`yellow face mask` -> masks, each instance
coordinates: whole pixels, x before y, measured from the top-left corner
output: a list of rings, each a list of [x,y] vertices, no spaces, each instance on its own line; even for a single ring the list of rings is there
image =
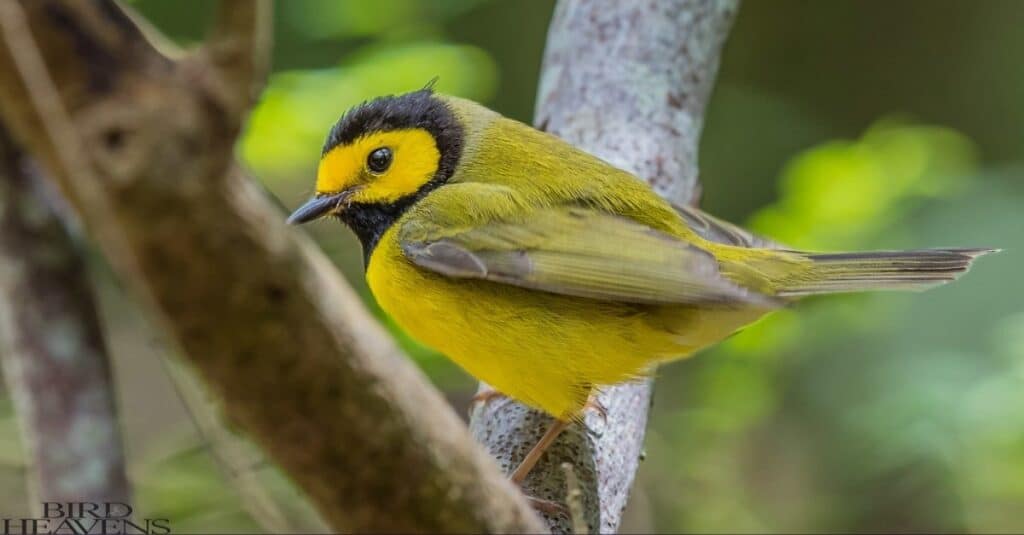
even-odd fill
[[[410,128],[366,134],[349,143],[332,148],[320,160],[317,176],[316,191],[318,195],[352,191],[347,201],[367,204],[390,203],[415,193],[433,178],[438,169],[440,154],[433,136],[423,128]]]

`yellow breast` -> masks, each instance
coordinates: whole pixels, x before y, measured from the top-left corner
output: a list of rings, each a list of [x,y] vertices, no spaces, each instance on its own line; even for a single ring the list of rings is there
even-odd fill
[[[644,375],[655,363],[684,356],[723,337],[742,324],[752,320],[749,312],[726,311],[711,312],[682,307],[653,307],[605,302],[557,295],[483,281],[449,279],[414,266],[401,254],[394,226],[385,233],[369,260],[366,276],[371,289],[380,306],[411,336],[451,358],[468,372],[508,396],[553,415],[568,418],[578,414],[593,388],[622,382]]]

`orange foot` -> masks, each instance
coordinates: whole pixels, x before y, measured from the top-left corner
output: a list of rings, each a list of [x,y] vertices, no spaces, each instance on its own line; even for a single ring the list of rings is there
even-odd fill
[[[594,411],[602,419],[603,423],[607,424],[607,410],[595,396],[591,396],[583,407],[581,412],[584,412],[588,410]]]
[[[498,398],[505,398],[509,397],[502,393],[492,389],[488,389],[480,392],[473,396],[467,409],[470,417],[472,417],[474,409],[478,404],[482,403],[485,407],[492,400]]]
[[[474,405],[478,403],[482,403],[485,405],[492,400],[498,398],[507,398],[508,396],[495,390],[485,390],[478,393],[471,398],[471,404]]]

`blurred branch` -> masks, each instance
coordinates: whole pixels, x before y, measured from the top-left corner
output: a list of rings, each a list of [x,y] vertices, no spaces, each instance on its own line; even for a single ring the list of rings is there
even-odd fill
[[[322,253],[309,241],[284,225],[282,216],[257,185],[242,175],[232,158],[238,113],[222,105],[207,75],[218,72],[199,55],[173,62],[153,49],[125,14],[109,1],[75,2],[40,0],[29,2],[0,1],[0,72],[12,74],[0,79],[0,117],[25,147],[49,168],[124,281],[149,308],[224,405],[225,416],[249,433],[305,492],[335,531],[536,532],[543,528],[524,500],[477,447],[442,397],[397,349]]]
[[[38,512],[42,502],[99,501],[128,503],[130,495],[107,351],[82,260],[70,237],[51,207],[47,205],[26,159],[0,125],[0,354],[5,378],[14,402],[29,463],[30,505]]]
[[[218,71],[222,97],[219,103],[240,120],[256,101],[264,85],[270,68],[272,3],[268,0],[220,0],[213,27],[204,47],[208,60]]]
[[[630,2],[611,0],[563,0],[559,2],[548,35],[535,122],[539,126],[616,165],[646,179],[661,195],[678,204],[694,203],[699,197],[697,153],[704,112],[716,73],[720,51],[738,7],[738,0],[638,0]],[[653,384],[649,380],[606,388],[598,398],[607,410],[607,419],[588,413],[585,423],[594,433],[578,428],[564,432],[526,481],[525,492],[543,499],[563,501],[566,485],[560,463],[570,461],[583,493],[582,500],[589,531],[607,533],[617,530],[639,462]],[[549,418],[510,401],[476,406],[470,428],[507,471],[513,469],[546,429]],[[547,518],[553,532],[571,532],[569,517]]]
[[[263,452],[244,436],[233,431],[220,418],[220,408],[196,375],[183,361],[164,354],[161,360],[201,437],[227,482],[239,497],[241,506],[267,533],[297,533],[310,534],[331,532],[323,521],[305,500],[297,499],[292,487],[279,488],[270,481],[270,472],[275,466],[266,459]]]

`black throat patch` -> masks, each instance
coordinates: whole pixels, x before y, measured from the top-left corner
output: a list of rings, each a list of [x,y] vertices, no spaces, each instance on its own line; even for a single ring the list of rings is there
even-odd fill
[[[338,145],[348,144],[369,133],[409,128],[423,128],[434,138],[440,155],[438,168],[434,176],[413,194],[389,203],[353,203],[339,214],[339,218],[356,234],[362,245],[365,267],[381,237],[408,209],[429,192],[444,184],[453,174],[462,154],[464,138],[463,129],[448,106],[434,95],[432,89],[427,88],[402,95],[381,97],[362,104],[348,111],[332,128],[324,145],[323,155]]]
[[[339,213],[338,218],[352,230],[359,240],[362,247],[364,268],[368,267],[370,257],[383,235],[422,195],[418,194],[403,198],[391,203],[353,204]]]

